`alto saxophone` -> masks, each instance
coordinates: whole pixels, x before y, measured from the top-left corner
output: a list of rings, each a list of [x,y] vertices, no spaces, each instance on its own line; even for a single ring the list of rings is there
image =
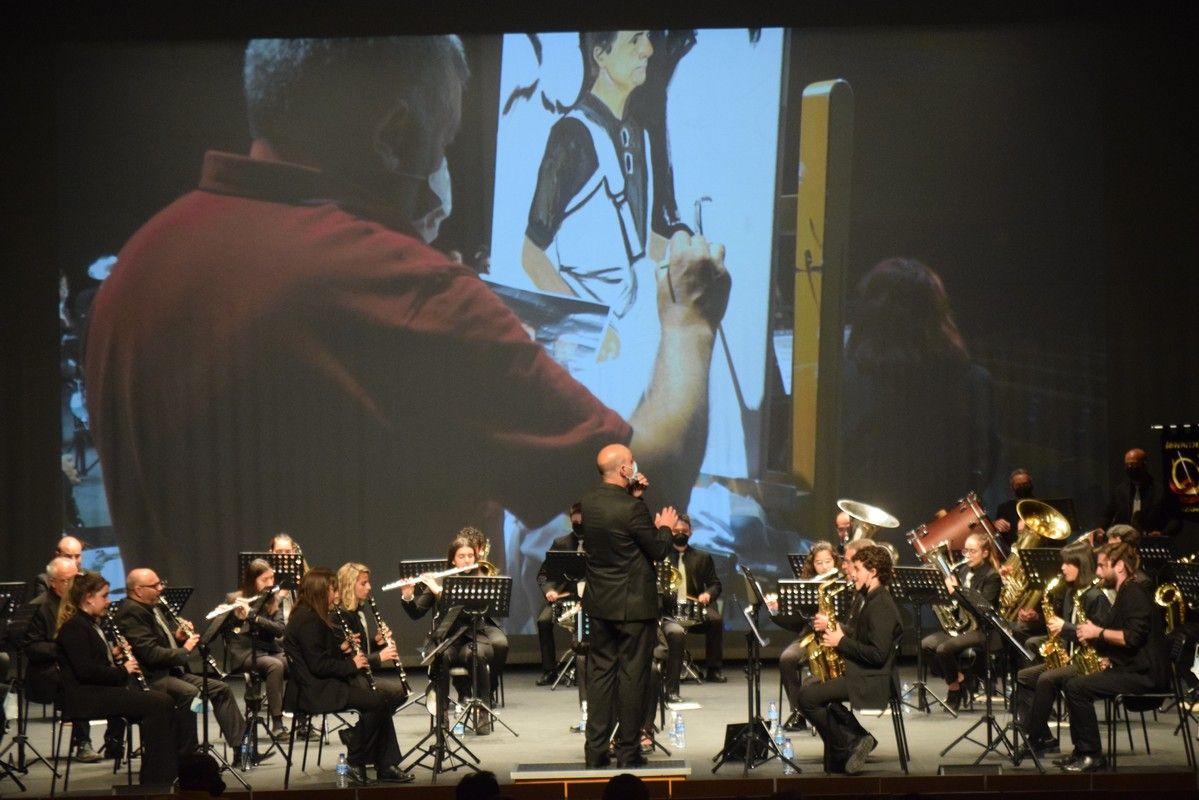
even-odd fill
[[[1050,669],[1056,669],[1066,666],[1070,661],[1070,657],[1057,634],[1050,632],[1045,642],[1040,645],[1039,652],[1044,660],[1046,667]],[[1060,576],[1053,579],[1044,590],[1041,600],[1043,617],[1048,623],[1049,617],[1054,616],[1050,595],[1061,580]]]
[[[1099,655],[1093,645],[1079,640],[1075,647],[1071,661],[1080,674],[1089,675],[1100,671]],[[1074,599],[1074,606],[1072,616],[1075,627],[1088,621],[1083,603],[1083,598],[1086,593],[1100,582],[1100,578],[1095,578],[1092,583],[1075,592]]]
[[[815,632],[810,632],[801,642],[808,656],[808,668],[815,679],[821,683],[844,675],[844,661],[834,649],[820,644],[819,637]],[[835,630],[837,626],[835,606],[833,598],[848,587],[848,582],[834,589],[831,586],[842,579],[834,577],[820,584],[818,588],[818,613],[824,614],[828,619],[827,630]]]

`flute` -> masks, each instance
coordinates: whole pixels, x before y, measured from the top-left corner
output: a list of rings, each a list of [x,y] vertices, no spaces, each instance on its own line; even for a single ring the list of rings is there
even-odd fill
[[[340,607],[335,609],[335,613],[342,628],[345,640],[349,645],[354,656],[363,655],[366,663],[363,669],[369,686],[372,691],[377,691],[372,670],[369,663],[369,659],[365,657],[361,647],[355,637],[346,619],[344,610]]]
[[[383,620],[379,611],[373,595],[368,595],[367,600],[375,621],[376,628],[383,636],[386,646],[395,648],[395,641],[391,629]],[[397,650],[397,656],[395,662],[401,682],[406,693],[411,695],[411,689],[407,681],[406,674]]]
[[[398,580],[380,587],[380,591],[388,591],[409,586],[413,586],[422,580],[421,576]],[[440,572],[431,574],[429,577],[437,579],[476,569],[479,565],[476,564],[472,565],[453,568]]]
[[[101,628],[107,635],[107,639],[121,651],[124,663],[133,660],[132,650],[127,640],[117,626],[113,614],[113,606],[110,606],[108,611],[101,619]],[[135,677],[141,691],[150,691],[145,675],[140,670],[140,664],[137,672],[132,673]]]

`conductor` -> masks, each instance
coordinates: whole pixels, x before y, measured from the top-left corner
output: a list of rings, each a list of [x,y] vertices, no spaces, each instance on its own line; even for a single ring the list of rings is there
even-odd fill
[[[587,491],[582,498],[584,548],[588,554],[583,608],[591,618],[587,697],[590,712],[586,729],[585,756],[587,767],[606,767],[610,762],[608,743],[618,722],[614,743],[617,766],[624,769],[646,763],[639,750],[639,733],[649,695],[651,659],[659,612],[654,564],[668,555],[672,528],[678,518],[674,507],[665,507],[652,519],[641,496],[649,483],[638,471],[631,449],[621,444],[609,444],[599,452],[596,463],[603,483]]]

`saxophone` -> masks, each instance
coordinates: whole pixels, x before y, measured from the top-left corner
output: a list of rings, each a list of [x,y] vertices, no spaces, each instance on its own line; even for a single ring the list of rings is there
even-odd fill
[[[1089,675],[1100,671],[1099,655],[1093,645],[1080,640],[1075,647],[1071,662],[1081,675]],[[1075,592],[1072,620],[1075,627],[1088,621],[1083,603],[1083,598],[1086,593],[1100,582],[1100,578],[1095,578],[1092,583]]]
[[[1065,666],[1070,662],[1070,658],[1058,635],[1050,633],[1045,642],[1040,645],[1039,652],[1044,660],[1046,667],[1050,669],[1057,669]],[[1041,598],[1042,612],[1044,618],[1048,623],[1049,617],[1054,616],[1050,595],[1061,580],[1060,576],[1053,578],[1044,591]]]
[[[834,678],[841,677],[844,672],[844,661],[835,649],[823,646],[814,631],[805,636],[801,643],[807,653],[809,670],[818,682],[822,683]],[[835,607],[833,597],[848,588],[848,582],[834,589],[831,587],[842,579],[835,577],[821,583],[818,589],[818,612],[828,616],[828,630],[835,630],[837,626]]]

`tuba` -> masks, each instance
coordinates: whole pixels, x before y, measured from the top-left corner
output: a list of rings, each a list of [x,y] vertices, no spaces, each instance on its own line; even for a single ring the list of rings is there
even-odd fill
[[[807,654],[809,670],[816,680],[822,683],[834,678],[841,677],[844,672],[844,661],[834,649],[821,645],[816,632],[812,631],[803,638],[800,644]],[[848,582],[844,582],[837,576],[821,583],[818,589],[818,612],[826,615],[829,621],[827,630],[835,630],[837,624],[835,607],[833,598],[849,586]],[[843,583],[838,588],[832,588],[834,583]]]
[[[1154,595],[1154,603],[1164,609],[1165,617],[1166,633],[1170,634],[1185,621],[1186,602],[1177,584],[1167,582],[1158,586]]]
[[[875,534],[879,528],[895,528],[899,526],[899,521],[893,516],[884,510],[861,502],[846,498],[838,499],[836,504],[839,509],[849,515],[852,521],[851,532],[848,540],[852,541],[865,538],[873,540]]]
[[[1029,586],[1019,555],[1019,550],[1037,546],[1042,540],[1063,541],[1071,534],[1070,526],[1064,515],[1046,503],[1032,499],[1022,499],[1017,504],[1017,513],[1025,525],[1025,529],[1011,549],[1011,553],[1004,565],[1006,576],[1002,574],[1002,589],[1000,597],[1000,612],[1006,619],[1013,620],[1021,608],[1034,608],[1040,599],[1041,589]]]
[[[1050,633],[1045,642],[1040,645],[1039,652],[1044,660],[1045,666],[1050,669],[1057,669],[1065,666],[1070,662],[1070,657],[1062,643],[1059,636]],[[1052,593],[1061,581],[1061,576],[1055,577],[1045,589],[1041,597],[1042,614],[1046,622],[1054,615],[1050,597]]]
[[[1082,675],[1089,675],[1100,671],[1099,656],[1094,646],[1079,640],[1070,661]],[[1089,590],[1099,584],[1101,579],[1097,577],[1090,584],[1075,592],[1072,620],[1075,627],[1088,621],[1085,612],[1083,597]]]

